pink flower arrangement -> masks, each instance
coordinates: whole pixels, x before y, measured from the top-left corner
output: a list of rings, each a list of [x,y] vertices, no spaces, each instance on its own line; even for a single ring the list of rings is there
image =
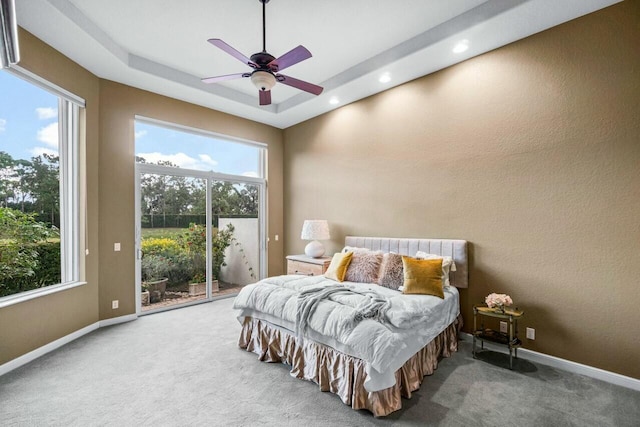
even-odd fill
[[[502,308],[508,306],[510,306],[514,303],[509,295],[503,294],[491,293],[486,297],[485,302],[489,308]]]

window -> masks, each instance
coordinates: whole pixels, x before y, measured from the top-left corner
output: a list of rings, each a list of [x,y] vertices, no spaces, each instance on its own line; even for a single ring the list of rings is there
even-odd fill
[[[135,139],[136,161],[140,163],[156,164],[200,171],[213,171],[219,173],[248,177],[263,178],[262,159],[264,148],[261,144],[252,142],[235,140],[194,129],[148,119],[137,118],[135,125]]]
[[[0,178],[0,307],[6,305],[79,284],[80,268],[79,162],[78,157],[79,119],[85,101],[19,67],[15,67],[8,71],[0,71]]]

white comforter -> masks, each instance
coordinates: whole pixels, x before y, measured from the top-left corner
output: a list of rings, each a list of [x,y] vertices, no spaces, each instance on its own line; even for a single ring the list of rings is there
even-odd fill
[[[457,289],[448,286],[444,288],[445,299],[424,295],[408,295],[373,284],[343,282],[344,287],[356,291],[333,294],[317,303],[313,312],[306,320],[304,332],[295,325],[300,291],[308,289],[335,286],[337,282],[318,276],[287,275],[269,278],[244,287],[236,298],[234,308],[241,310],[238,318],[241,322],[245,316],[262,319],[293,332],[303,333],[305,337],[329,346],[365,361],[368,377],[364,384],[368,391],[382,390],[395,384],[395,372],[414,354],[444,330],[459,315],[459,297]],[[370,297],[362,293],[373,292],[377,299],[385,299],[385,308],[379,319],[367,318],[360,321],[354,321],[360,309],[371,301]]]

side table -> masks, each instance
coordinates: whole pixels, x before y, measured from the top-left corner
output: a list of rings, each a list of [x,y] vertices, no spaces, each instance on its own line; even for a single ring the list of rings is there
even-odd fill
[[[305,255],[290,255],[286,257],[287,261],[287,274],[297,274],[315,276],[324,274],[328,268],[331,261],[330,257],[311,258]]]
[[[513,355],[517,360],[517,349],[523,344],[518,337],[518,327],[517,322],[524,315],[524,311],[516,309],[505,308],[503,312],[484,306],[477,305],[473,307],[474,315],[473,346],[472,353],[474,358],[476,358],[476,348],[477,340],[481,340],[481,349],[484,349],[484,340],[508,346],[509,352],[509,368],[513,370]],[[504,333],[490,329],[484,329],[483,316],[496,318],[508,321],[508,333]],[[477,316],[481,316],[480,322],[481,322],[480,328],[477,327]]]

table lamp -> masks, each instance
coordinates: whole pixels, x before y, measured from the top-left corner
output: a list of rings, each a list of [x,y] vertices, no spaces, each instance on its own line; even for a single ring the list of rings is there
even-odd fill
[[[317,240],[326,240],[330,239],[329,227],[327,220],[304,220],[301,236],[301,240],[310,240],[312,241],[305,246],[305,254],[310,257],[317,258],[322,257],[325,252],[325,247]]]

